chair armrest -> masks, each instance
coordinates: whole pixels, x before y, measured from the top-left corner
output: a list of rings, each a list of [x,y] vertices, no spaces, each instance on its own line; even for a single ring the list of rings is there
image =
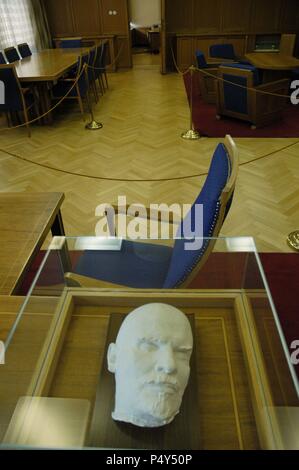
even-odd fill
[[[33,90],[29,89],[31,88],[25,87],[27,88],[21,88],[22,93],[25,94]]]
[[[67,272],[69,273],[65,273],[65,280],[68,287],[76,287],[95,288],[99,288],[120,289],[118,288],[125,289],[130,289],[129,287],[122,285],[115,284],[103,281],[93,278],[86,276],[79,275],[71,272]]]
[[[281,79],[276,81],[262,84],[255,87],[256,90],[271,91],[275,90],[273,89],[278,89],[285,86],[287,91],[288,91],[289,81],[289,79]]]

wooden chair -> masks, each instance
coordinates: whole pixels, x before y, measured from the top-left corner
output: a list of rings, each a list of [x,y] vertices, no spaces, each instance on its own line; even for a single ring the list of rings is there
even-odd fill
[[[227,116],[250,122],[253,128],[264,126],[282,117],[282,113],[288,102],[288,91],[289,79],[283,79],[273,82],[262,84],[260,79],[259,72],[255,67],[249,65],[239,64],[226,64],[220,66],[218,70],[218,79],[216,88],[217,94],[217,118],[219,119],[223,116]],[[263,91],[286,96],[286,98],[259,93]]]
[[[39,114],[37,98],[33,90],[29,88],[22,88],[16,73],[14,65],[9,64],[0,66],[0,81],[4,83],[5,93],[5,103],[0,104],[0,111],[5,112],[7,118],[8,126],[12,125],[11,124],[13,114],[19,115],[19,113],[23,112],[29,138],[31,135],[29,124],[29,112],[33,107],[37,116]]]
[[[4,52],[8,62],[11,63],[15,62],[20,60],[20,57],[15,47],[9,47],[4,50]]]
[[[213,237],[217,237],[230,208],[233,197],[238,169],[238,151],[230,136],[226,136],[224,144],[219,144],[215,150],[205,182],[187,217],[195,223],[195,207],[199,204],[203,204],[203,222],[202,230],[203,236],[202,244],[193,250],[185,250],[185,244],[187,240],[183,238],[176,239],[173,247],[163,245],[123,240],[121,251],[85,251],[80,258],[73,272],[66,274],[67,283],[71,286],[101,287],[162,288],[169,289],[187,287],[207,260],[216,242]],[[175,218],[169,217],[169,213],[158,212],[156,220],[169,220],[171,224],[175,224]],[[179,221],[177,235],[181,234],[184,221]],[[120,213],[127,213],[128,207],[114,209]],[[154,217],[148,209],[147,218]],[[110,233],[114,235],[114,229]]]
[[[0,65],[3,65],[7,63],[4,56],[2,52],[0,50]]]
[[[31,50],[28,44],[26,43],[22,43],[17,46],[18,48],[19,54],[20,54],[22,58],[30,57],[32,54]]]
[[[216,78],[218,75],[218,64],[211,63],[207,63],[205,56],[203,52],[198,49],[195,54],[197,66],[199,70],[197,73],[198,79],[199,90],[204,102],[211,104],[216,104]]]
[[[84,121],[84,110],[83,99],[87,98],[88,90],[88,72],[86,71],[82,73],[83,68],[85,64],[88,64],[89,58],[89,53],[81,55],[83,56],[78,57],[77,68],[76,73],[74,77],[66,78],[62,78],[52,89],[52,99],[58,100],[65,96],[70,89],[73,88],[69,94],[65,99],[73,100],[77,100],[79,105],[80,110]],[[81,75],[75,86],[72,88],[77,79]]]
[[[293,56],[294,54],[295,45],[296,39],[296,34],[282,34],[281,37],[279,51],[280,49],[280,54],[282,54],[286,56]]]

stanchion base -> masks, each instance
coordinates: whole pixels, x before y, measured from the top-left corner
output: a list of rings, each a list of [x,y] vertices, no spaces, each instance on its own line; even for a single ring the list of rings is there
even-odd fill
[[[85,126],[86,129],[91,130],[98,130],[103,128],[103,124],[100,123],[94,120],[92,121]]]
[[[197,140],[201,138],[200,133],[198,131],[191,129],[181,135],[182,138],[188,140]]]
[[[287,237],[287,241],[289,245],[289,246],[297,251],[299,251],[299,230],[293,232]]]

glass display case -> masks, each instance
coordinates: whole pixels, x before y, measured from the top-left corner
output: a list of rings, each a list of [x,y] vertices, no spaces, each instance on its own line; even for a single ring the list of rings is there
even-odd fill
[[[149,303],[166,303],[174,306],[193,318],[195,347],[193,354],[192,369],[195,379],[190,386],[194,401],[193,414],[182,417],[193,436],[185,447],[192,449],[299,449],[299,382],[284,332],[283,319],[278,317],[253,239],[249,238],[218,238],[207,261],[186,289],[143,289],[98,287],[92,282],[79,286],[68,273],[75,273],[77,265],[86,251],[122,251],[122,240],[84,237],[72,238],[56,237],[43,257],[26,297],[10,303],[0,314],[0,322],[4,327],[5,356],[0,369],[0,448],[88,448],[175,449],[180,447],[179,433],[185,432],[183,427],[177,427],[173,438],[165,439],[166,432],[171,436],[171,428],[164,431],[152,429],[145,434],[112,423],[114,377],[109,377],[106,364],[107,343],[111,338],[111,318],[115,313],[124,316],[136,307]],[[100,405],[106,419],[97,418]],[[168,240],[156,242],[170,244]]]

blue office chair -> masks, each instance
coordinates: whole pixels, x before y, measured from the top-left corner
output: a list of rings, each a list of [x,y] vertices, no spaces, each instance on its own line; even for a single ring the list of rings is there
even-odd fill
[[[6,64],[6,61],[4,56],[2,52],[0,50],[0,65]]]
[[[30,88],[22,88],[13,65],[1,65],[0,70],[0,81],[4,82],[5,92],[5,103],[0,105],[0,113],[3,112],[7,115],[8,124],[10,124],[9,117],[12,113],[24,112],[24,118],[28,132],[28,136],[31,136],[29,125],[29,112],[33,107],[37,116],[39,114],[38,105],[36,97]]]
[[[124,240],[120,251],[85,251],[75,266],[74,272],[66,274],[67,283],[71,286],[116,287],[120,285],[135,288],[163,288],[167,289],[183,287],[189,284],[206,261],[216,241],[211,239],[204,239],[202,246],[193,251],[185,250],[186,239],[176,239],[173,247]],[[225,144],[219,144],[215,150],[205,182],[187,217],[194,225],[195,204],[203,204],[203,237],[217,237],[231,205],[235,186],[238,168],[238,154],[236,146],[230,136],[226,136]],[[182,235],[183,220],[177,232],[178,236]]]
[[[84,65],[88,63],[89,58],[89,54],[87,53],[78,58],[77,67],[77,72],[75,77],[69,78],[64,78],[58,81],[57,85],[52,88],[52,99],[59,100],[66,95],[69,90],[72,89],[66,99],[77,100],[80,108],[81,113],[84,120],[84,112],[83,99],[87,97],[88,89],[88,72],[86,71],[82,72]],[[76,84],[73,88],[72,87],[80,74],[80,78]]]
[[[219,59],[223,59],[227,60],[236,61],[238,60],[235,53],[234,48],[232,44],[218,44],[210,46],[209,53],[210,57]]]
[[[72,38],[68,39],[62,39],[59,44],[60,48],[81,48],[82,46],[82,39],[78,38]]]
[[[28,44],[27,43],[23,43],[18,45],[18,50],[22,58],[30,57],[32,54],[31,50]]]
[[[282,117],[282,113],[287,104],[287,98],[279,97],[274,94],[288,96],[288,79],[282,79],[274,82],[262,83],[260,74],[258,69],[251,65],[239,64],[234,63],[232,64],[222,64],[218,69],[218,75],[219,79],[216,86],[217,104],[217,118],[219,119],[223,116],[228,116],[250,122],[252,129],[266,125]],[[265,91],[274,95],[259,93]]]

